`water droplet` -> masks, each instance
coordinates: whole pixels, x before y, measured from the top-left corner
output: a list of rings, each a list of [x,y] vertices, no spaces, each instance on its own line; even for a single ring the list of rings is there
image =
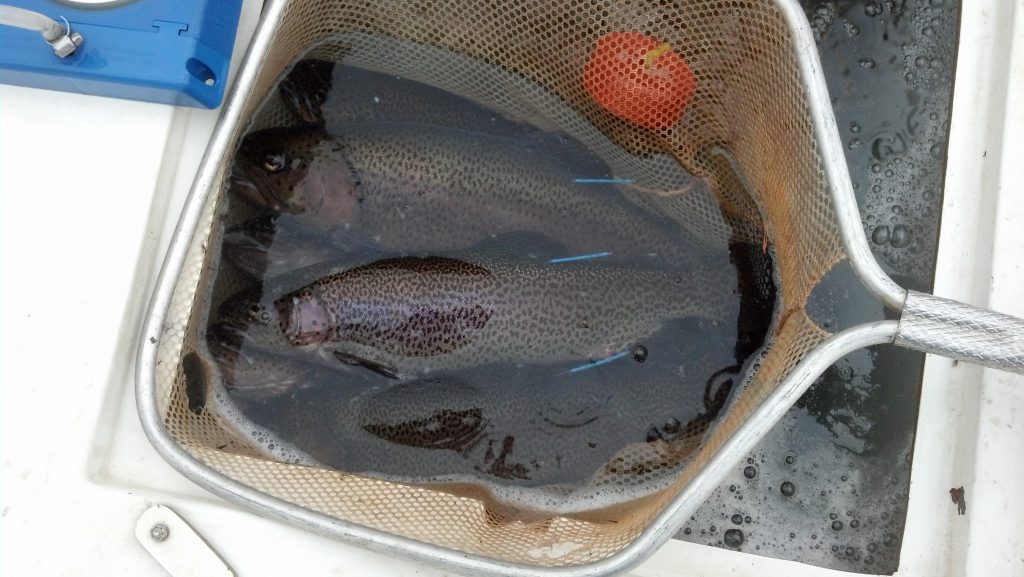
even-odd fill
[[[874,552],[878,549],[878,545],[876,542],[872,542],[867,545],[867,550],[870,552]]]
[[[743,471],[744,476],[748,479],[754,479],[757,475],[757,469],[752,466],[746,466]]]
[[[927,59],[923,56],[918,56],[914,61],[914,65],[919,68],[922,68],[927,65]]]
[[[791,465],[795,463],[796,459],[794,455],[787,455],[785,458],[785,463]]]
[[[889,240],[890,236],[890,230],[888,226],[884,225],[880,225],[876,227],[872,233],[872,240],[875,244],[882,245],[887,244]]]
[[[870,554],[864,557],[864,563],[868,565],[870,565],[874,563],[874,557]]]
[[[723,540],[726,545],[733,548],[739,548],[744,542],[745,538],[743,532],[739,529],[730,529],[725,532]]]
[[[885,133],[874,140],[871,146],[872,156],[877,160],[885,160],[891,156],[904,153],[907,149],[907,145],[903,136],[898,133]],[[887,172],[886,175],[892,177]]]
[[[688,527],[683,530],[684,535],[689,535],[692,533],[692,529]]]
[[[794,539],[796,537],[796,533],[794,532],[790,532],[789,535],[790,539]]]
[[[715,525],[711,525],[709,529],[710,533],[714,534],[717,530],[717,528]]]
[[[935,143],[930,149],[930,153],[933,157],[937,159],[941,159],[943,152],[943,147],[941,143]]]
[[[676,434],[680,431],[681,425],[680,420],[673,418],[668,419],[661,429],[666,433],[672,435]]]
[[[839,531],[843,529],[843,525],[842,521],[837,520],[832,522],[831,527],[834,531]]]
[[[851,132],[851,133],[858,134],[861,130],[861,128],[859,124],[855,122],[851,122],[849,128]]]
[[[912,239],[912,234],[908,227],[904,225],[896,225],[893,229],[890,238],[890,243],[893,248],[903,248],[909,245]]]
[[[876,64],[874,60],[869,58],[862,58],[857,62],[861,68],[870,69],[874,68]]]
[[[748,524],[750,524],[752,521],[751,515],[750,517],[749,515],[744,517],[744,522]]]
[[[891,209],[892,213],[896,215],[901,215],[903,212],[903,208],[899,205],[893,205]]]
[[[855,553],[855,549],[851,546],[847,546],[844,551],[845,555],[849,557],[853,557]]]
[[[812,534],[811,537],[812,540],[817,540],[818,538],[817,534]]]
[[[926,27],[922,30],[922,34],[926,37],[933,37],[936,33],[934,28],[930,26]]]
[[[897,536],[893,533],[887,533],[883,539],[883,544],[887,547],[891,548],[897,545],[899,540]]]
[[[839,550],[839,549],[838,545],[833,545],[832,544],[831,549],[834,552],[838,552]]]
[[[865,14],[870,17],[876,16],[882,12],[882,7],[878,2],[874,1],[869,1],[865,3]]]
[[[882,166],[876,163],[871,166],[871,170],[873,173],[877,173],[881,172]]]
[[[632,352],[634,360],[639,363],[643,363],[647,359],[648,355],[648,349],[641,345],[637,345]]]
[[[860,528],[859,527],[860,523],[858,519],[854,519],[850,521],[849,526],[854,529]]]
[[[738,514],[734,514],[731,518],[732,523],[736,525],[740,525],[742,524],[744,520],[742,515]]]
[[[736,485],[731,485],[727,488],[731,492],[735,492],[737,488]]]
[[[860,139],[854,138],[849,141],[848,146],[849,150],[857,150],[861,147],[862,143]]]
[[[848,476],[846,475],[842,475],[841,477],[841,481],[846,482],[848,480]]]
[[[782,495],[788,497],[792,496],[795,492],[795,485],[789,481],[784,481],[780,486],[780,491]]]

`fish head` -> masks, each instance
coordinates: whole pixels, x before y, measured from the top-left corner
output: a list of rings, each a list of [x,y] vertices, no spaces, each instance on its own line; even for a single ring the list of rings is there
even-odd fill
[[[358,179],[346,156],[340,141],[318,126],[296,127],[281,127],[262,130],[247,135],[236,154],[230,178],[230,191],[244,200],[275,212],[302,215],[323,224],[344,224],[352,216],[359,200]]]
[[[331,311],[315,286],[311,285],[288,294],[274,302],[280,329],[286,339],[294,346],[304,346],[324,343],[336,335],[338,330]]]

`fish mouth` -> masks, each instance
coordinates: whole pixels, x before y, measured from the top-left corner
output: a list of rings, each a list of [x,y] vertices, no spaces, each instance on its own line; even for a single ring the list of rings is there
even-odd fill
[[[229,191],[236,196],[251,204],[261,207],[269,208],[273,210],[280,210],[280,202],[256,184],[252,179],[245,175],[232,173],[229,178]]]

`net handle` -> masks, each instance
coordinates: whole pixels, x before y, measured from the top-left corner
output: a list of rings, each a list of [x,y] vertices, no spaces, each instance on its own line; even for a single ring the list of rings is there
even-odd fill
[[[929,294],[908,290],[895,341],[897,345],[962,361],[1020,374],[1024,374],[1024,319]]]

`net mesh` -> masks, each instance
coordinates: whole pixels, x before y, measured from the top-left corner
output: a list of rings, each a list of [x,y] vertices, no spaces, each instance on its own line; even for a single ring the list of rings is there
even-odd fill
[[[827,335],[804,314],[803,305],[822,275],[843,256],[788,23],[771,0],[698,0],[617,2],[524,0],[473,2],[462,0],[389,0],[384,2],[295,0],[286,5],[251,92],[244,96],[243,123],[227,128],[236,142],[248,127],[286,124],[289,118],[273,95],[280,76],[301,57],[315,57],[405,76],[454,92],[507,115],[565,131],[599,152],[616,172],[634,176],[633,199],[677,220],[704,243],[772,238],[781,304],[771,341],[742,391],[710,430],[698,427],[672,444],[660,441],[624,448],[590,482],[591,487],[648,484],[647,495],[619,505],[559,514],[519,507],[497,499],[481,487],[408,485],[271,459],[249,431],[240,433],[214,406],[194,403],[198,367],[187,358],[207,358],[199,337],[218,296],[230,293],[234,279],[218,272],[217,251],[224,204],[217,193],[210,196],[177,283],[158,348],[156,392],[164,427],[187,451],[214,470],[278,498],[330,516],[418,540],[511,563],[541,566],[573,566],[601,560],[628,546],[803,356]],[[627,121],[610,113],[587,94],[580,76],[600,37],[616,31],[636,31],[669,44],[693,69],[697,88],[678,123],[659,115]],[[680,165],[710,182],[709,188],[688,186],[677,179]],[[613,82],[598,76],[590,82]]]

